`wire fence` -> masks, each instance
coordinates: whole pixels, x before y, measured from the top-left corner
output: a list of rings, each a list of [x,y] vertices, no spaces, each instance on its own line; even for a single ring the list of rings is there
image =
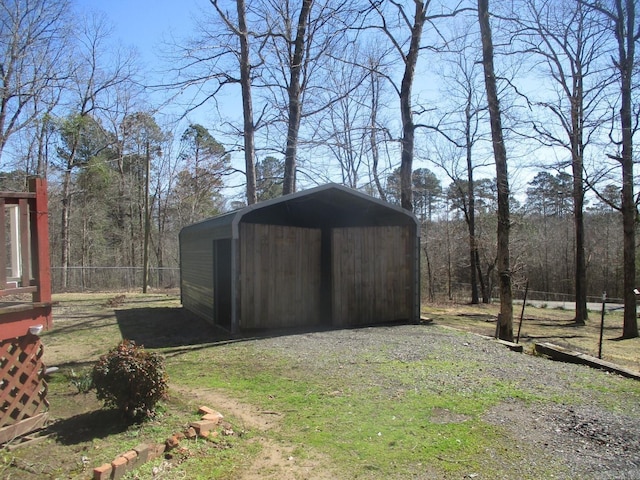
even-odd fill
[[[527,292],[527,303],[537,306],[564,308],[574,308],[575,302],[575,293],[570,293],[550,292],[540,291],[529,289]],[[434,295],[434,301],[451,301],[457,303],[471,302],[471,286],[467,283],[453,283],[450,290],[435,290]],[[525,295],[525,288],[514,287],[512,293],[514,301],[522,303]],[[590,309],[595,304],[602,304],[602,294],[598,295],[587,295],[587,301]],[[623,304],[623,299],[606,296],[606,304]],[[491,292],[492,295],[491,302],[499,302],[497,286]],[[429,294],[423,284],[422,301],[429,301]]]
[[[67,287],[63,287],[64,268],[60,267],[52,267],[52,288],[54,293],[62,292],[107,291],[111,290],[120,291],[129,291],[143,288],[143,267],[90,267],[72,266],[67,269]],[[175,289],[180,287],[180,269],[173,267],[149,267],[148,286],[154,289]]]
[[[67,287],[63,288],[63,267],[52,267],[52,288],[54,293],[63,292],[106,291],[130,291],[143,288],[143,267],[91,267],[73,266],[68,268],[67,275]],[[180,285],[180,269],[176,267],[149,267],[148,286],[154,289],[178,289]],[[527,293],[527,302],[540,306],[555,306],[559,308],[570,308],[575,299],[574,294],[551,292],[536,291],[530,289]],[[437,290],[432,300],[439,301],[470,302],[470,285],[463,283],[454,283],[450,292]],[[513,288],[514,301],[523,300],[524,296],[524,288]],[[602,301],[602,296],[587,296],[587,302],[596,304]],[[607,298],[607,304],[619,304],[623,303],[622,299],[612,298]],[[422,301],[430,301],[428,292],[422,291]],[[491,301],[498,301],[495,297]],[[497,293],[494,289],[493,294]]]

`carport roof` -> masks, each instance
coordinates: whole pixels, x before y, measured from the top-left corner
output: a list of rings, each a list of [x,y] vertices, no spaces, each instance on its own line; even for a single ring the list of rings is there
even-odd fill
[[[305,227],[309,228],[377,226],[394,226],[419,225],[416,217],[410,212],[401,208],[342,185],[332,183],[257,203],[220,216],[211,218],[185,228],[193,233],[197,231],[222,230],[234,231],[234,238],[237,234],[237,226],[240,222]],[[416,228],[416,235],[419,235],[419,228]]]

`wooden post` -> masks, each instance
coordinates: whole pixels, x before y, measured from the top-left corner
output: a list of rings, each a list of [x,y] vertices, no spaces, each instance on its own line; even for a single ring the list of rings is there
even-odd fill
[[[21,247],[19,239],[20,237],[18,226],[20,222],[20,211],[18,205],[11,205],[9,208],[9,223],[10,227],[9,229],[11,256],[11,278],[18,279],[21,277],[22,266]]]
[[[19,247],[20,268],[19,273],[21,281],[21,287],[29,287],[31,284],[31,267],[29,245],[30,230],[29,219],[29,204],[28,199],[22,197],[19,201],[19,218],[18,222],[19,234]],[[37,276],[37,272],[33,273]]]
[[[7,256],[4,250],[0,254],[0,290],[4,290],[6,287],[6,280]],[[0,198],[0,239],[6,239],[5,214],[5,202],[4,198]]]
[[[51,304],[51,278],[50,261],[49,238],[48,217],[47,194],[47,184],[45,179],[39,178],[31,178],[29,181],[29,188],[31,192],[35,192],[35,198],[31,212],[31,234],[33,258],[32,257],[34,276],[35,274],[38,286],[37,290],[33,295],[33,302]],[[51,328],[51,312],[49,307],[46,319],[45,329]]]

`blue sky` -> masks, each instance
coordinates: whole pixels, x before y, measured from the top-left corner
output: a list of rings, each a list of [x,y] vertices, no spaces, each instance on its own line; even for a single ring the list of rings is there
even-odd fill
[[[151,63],[155,60],[154,53],[163,40],[172,36],[179,38],[188,35],[193,25],[191,18],[197,13],[199,8],[207,3],[205,0],[76,0],[76,4],[81,11],[103,11],[114,26],[114,37],[121,41],[123,45],[135,47],[140,53],[145,63]]]

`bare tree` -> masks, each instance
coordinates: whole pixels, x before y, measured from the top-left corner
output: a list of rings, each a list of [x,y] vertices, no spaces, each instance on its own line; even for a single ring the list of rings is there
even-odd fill
[[[398,38],[394,30],[394,26],[390,26],[387,21],[387,13],[382,9],[381,2],[370,1],[372,8],[377,12],[381,23],[377,26],[389,39],[398,53],[404,65],[404,71],[399,89],[396,86],[399,97],[402,127],[400,177],[401,195],[401,206],[409,211],[413,211],[412,186],[412,175],[416,126],[413,121],[412,100],[412,92],[417,62],[419,57],[421,42],[424,26],[427,21],[427,14],[430,1],[413,0],[413,12],[399,2],[390,2],[397,10],[397,15],[403,25],[408,31],[409,38],[407,42]],[[405,43],[409,44],[405,52]]]
[[[383,201],[387,201],[386,194],[380,180],[380,132],[387,133],[387,130],[381,126],[379,119],[379,111],[381,107],[382,84],[383,78],[380,73],[380,66],[379,61],[370,58],[369,63],[369,73],[368,77],[369,83],[369,94],[370,98],[369,105],[370,118],[369,127],[369,135],[371,162],[370,167],[371,174],[377,190],[380,197]]]
[[[623,232],[624,283],[623,288],[624,310],[623,332],[622,337],[626,339],[639,337],[636,309],[636,296],[634,292],[636,285],[636,247],[635,232],[637,221],[637,207],[634,193],[633,152],[633,137],[637,128],[638,112],[634,112],[632,108],[633,81],[636,58],[635,53],[636,42],[640,39],[640,25],[636,25],[636,0],[612,0],[605,2],[590,2],[580,0],[583,4],[600,13],[607,22],[610,30],[614,35],[617,55],[612,57],[620,92],[620,109],[618,118],[620,135],[619,141],[612,138],[612,142],[620,148],[620,153],[610,154],[610,158],[619,163],[622,173],[622,185],[620,210],[622,214]]]
[[[458,196],[463,199],[460,205],[468,231],[469,253],[469,276],[471,288],[471,304],[479,304],[479,283],[482,291],[483,302],[488,303],[490,299],[490,293],[486,287],[481,270],[476,231],[476,184],[474,177],[476,169],[486,165],[475,158],[475,148],[479,140],[487,133],[482,127],[483,115],[486,115],[486,104],[481,83],[479,53],[472,45],[473,41],[469,32],[470,26],[462,26],[467,33],[460,34],[454,43],[457,47],[445,65],[443,76],[445,86],[441,92],[446,99],[438,124],[428,127],[439,133],[439,136],[461,151],[461,155],[438,155],[443,161],[434,160],[447,174],[452,181],[452,187],[459,189]],[[461,181],[462,177],[466,179],[465,185]]]
[[[255,2],[247,4],[244,0],[209,0],[214,12],[205,12],[197,21],[196,27],[198,32],[193,38],[172,46],[173,52],[170,56],[172,63],[171,68],[175,74],[175,79],[167,85],[160,86],[178,91],[174,98],[187,92],[193,92],[185,108],[185,115],[209,103],[219,108],[220,98],[228,89],[240,86],[242,106],[242,126],[237,125],[235,119],[222,118],[224,127],[230,127],[231,134],[241,138],[236,148],[243,150],[246,182],[245,194],[248,205],[256,202],[256,135],[262,124],[262,115],[254,116],[254,84],[260,77],[261,62],[259,58],[259,51],[266,40],[259,15],[255,14],[256,6]]]
[[[94,121],[100,111],[109,109],[111,100],[110,95],[124,83],[131,82],[134,74],[133,65],[134,57],[130,54],[124,54],[119,51],[109,52],[107,42],[111,30],[103,16],[92,16],[83,24],[77,39],[77,47],[74,51],[74,71],[71,80],[71,102],[73,111],[65,125],[67,140],[66,151],[62,156],[64,163],[62,170],[63,176],[61,222],[61,245],[62,289],[66,288],[68,283],[68,274],[70,245],[69,226],[72,197],[72,172],[78,164],[78,154],[84,138],[84,129]]]
[[[494,64],[493,42],[489,17],[489,0],[478,0],[478,16],[482,42],[484,74],[491,128],[493,149],[496,166],[496,178],[498,201],[497,255],[500,297],[500,313],[498,321],[498,335],[502,340],[513,341],[513,305],[509,246],[510,217],[509,196],[509,181],[507,163],[507,156],[502,129],[501,115]]]
[[[431,1],[415,0],[404,2],[394,0],[385,2],[369,0],[371,8],[377,15],[379,23],[370,27],[381,31],[387,38],[398,55],[404,67],[402,78],[399,86],[394,85],[399,98],[402,127],[400,176],[401,184],[401,206],[406,209],[412,211],[413,207],[412,190],[411,185],[415,143],[415,132],[419,126],[414,122],[413,89],[417,65],[421,50],[425,48],[421,45],[425,25],[432,24],[439,19],[454,16],[468,8],[457,8],[451,12],[430,14]],[[397,22],[391,21],[395,17]]]
[[[307,27],[314,0],[303,0],[300,10],[294,38],[289,37],[293,42],[293,54],[290,58],[290,74],[287,91],[288,95],[288,122],[286,142],[283,194],[293,193],[296,189],[296,162],[298,135],[302,111],[301,94],[304,79],[303,72],[305,52],[305,47],[310,39],[307,39]]]
[[[611,74],[603,72],[603,58],[609,58],[605,27],[592,11],[578,0],[551,1],[545,0],[527,0],[518,13],[519,36],[524,43],[527,52],[535,54],[541,59],[541,65],[554,85],[551,90],[556,93],[556,98],[534,101],[534,105],[541,108],[546,114],[540,121],[534,121],[535,138],[545,146],[558,146],[568,150],[573,180],[573,213],[575,236],[575,264],[574,281],[576,308],[574,322],[583,326],[588,317],[587,304],[587,283],[585,249],[584,205],[585,199],[584,165],[585,151],[594,132],[602,125],[604,120],[601,105],[605,90],[610,84]]]
[[[30,125],[50,109],[51,102],[57,103],[64,81],[68,76],[69,54],[69,23],[70,5],[67,0],[33,0],[7,0],[0,3],[0,162],[8,141],[13,134]]]
[[[222,20],[232,34],[236,37],[239,44],[239,53],[238,57],[240,78],[231,81],[239,82],[241,87],[243,111],[243,134],[246,182],[246,193],[247,203],[250,205],[257,202],[255,159],[255,136],[256,126],[254,122],[252,87],[252,67],[250,49],[250,38],[247,21],[247,8],[244,0],[235,0],[237,16],[235,21],[226,13],[221,8],[218,0],[210,0]],[[220,84],[231,80],[230,76]]]
[[[338,99],[334,102],[328,99],[329,106],[324,110],[318,121],[313,121],[317,126],[314,142],[322,149],[326,148],[339,165],[341,174],[341,183],[352,188],[358,188],[362,176],[361,172],[367,161],[366,154],[370,147],[369,134],[370,130],[369,93],[368,88],[360,88],[363,84],[363,78],[368,77],[368,71],[358,64],[359,59],[362,55],[356,45],[352,51],[346,48],[342,59],[334,62],[333,74],[327,78],[326,87],[330,95]]]
[[[129,133],[127,141],[130,159],[132,164],[137,164],[138,175],[144,175],[143,181],[136,182],[139,188],[144,182],[143,194],[137,196],[142,199],[142,208],[138,208],[143,217],[140,226],[143,232],[143,243],[142,247],[143,257],[143,265],[142,292],[147,294],[149,267],[149,248],[151,236],[151,219],[153,207],[156,198],[151,199],[150,183],[151,177],[152,161],[162,155],[162,146],[166,135],[157,124],[153,116],[147,112],[138,112],[124,118],[123,126]]]
[[[299,160],[300,133],[303,122],[322,111],[338,99],[331,97],[327,98],[326,76],[330,75],[329,58],[338,56],[336,50],[345,46],[341,44],[345,34],[344,16],[350,7],[350,1],[326,0],[303,0],[298,5],[290,1],[263,0],[260,8],[267,34],[267,42],[261,53],[265,66],[264,79],[264,97],[272,112],[271,125],[277,129],[283,126],[278,133],[284,137],[283,155],[285,164],[283,194],[295,192]]]

